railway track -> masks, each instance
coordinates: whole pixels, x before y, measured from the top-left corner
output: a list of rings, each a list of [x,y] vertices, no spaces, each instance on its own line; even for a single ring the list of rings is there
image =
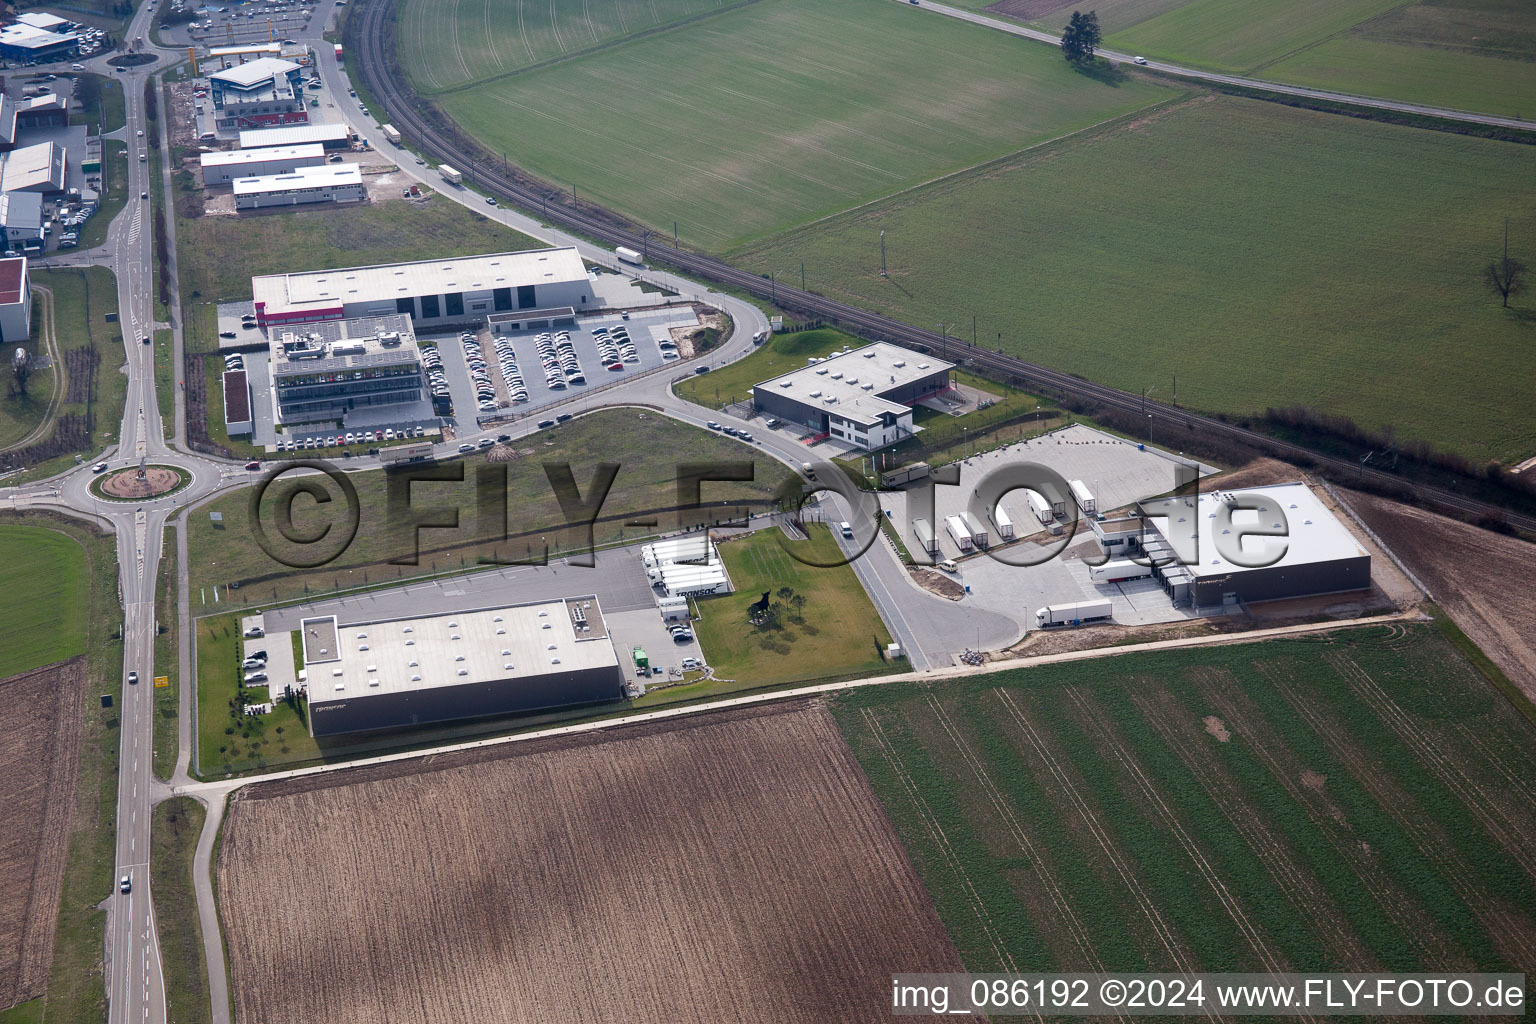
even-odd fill
[[[556,190],[531,187],[490,162],[467,160],[461,146],[421,114],[418,101],[386,71],[391,66],[392,12],[397,0],[368,0],[345,45],[358,56],[354,66],[366,86],[387,111],[387,120],[428,154],[457,166],[467,163],[473,181],[491,193],[560,226],[616,246],[638,249],[689,276],[733,287],[785,308],[848,326],[865,335],[920,348],[952,361],[964,361],[995,374],[1026,379],[1060,394],[1149,419],[1149,429],[1155,432],[1158,423],[1174,429],[1197,429],[1210,438],[1236,442],[1286,461],[1304,460],[1342,481],[1369,482],[1395,489],[1407,488],[1422,504],[1465,518],[1500,517],[1522,530],[1536,534],[1536,517],[1428,485],[1411,483],[1402,478],[1229,423],[1159,403],[1056,370],[982,348],[746,272],[717,259],[655,242],[621,226],[620,218],[549,201]]]

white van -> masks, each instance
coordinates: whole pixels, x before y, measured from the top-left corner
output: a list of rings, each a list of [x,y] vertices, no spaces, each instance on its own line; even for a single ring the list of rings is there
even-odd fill
[[[853,530],[851,524],[846,521],[839,522],[839,529],[843,537],[848,538],[853,538]]]
[[[959,570],[956,562],[950,559],[946,559],[936,564],[940,570],[948,573],[957,574]]]

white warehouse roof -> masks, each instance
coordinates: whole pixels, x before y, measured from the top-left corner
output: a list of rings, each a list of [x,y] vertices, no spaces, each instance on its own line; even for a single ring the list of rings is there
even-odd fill
[[[61,191],[65,186],[65,149],[50,141],[15,149],[0,156],[0,191],[9,192],[20,190]]]
[[[241,64],[229,69],[213,73],[208,76],[211,80],[227,83],[241,89],[249,89],[271,80],[275,77],[284,76],[298,69],[298,64],[271,57],[263,57],[256,60]]]
[[[349,127],[343,123],[324,123],[296,125],[278,128],[248,129],[240,131],[240,145],[241,149],[261,147],[295,145],[309,143],[321,143],[347,140],[350,136]]]
[[[841,352],[756,385],[764,393],[783,396],[854,421],[875,422],[882,413],[903,413],[908,406],[881,397],[883,393],[952,368],[955,364],[886,342],[875,342],[853,350]]]
[[[1243,528],[1285,526],[1286,537],[1245,536],[1239,541],[1247,559],[1282,566],[1297,566],[1365,556],[1367,552],[1307,485],[1300,482],[1232,491],[1218,491],[1155,500],[1141,503],[1142,510],[1183,561],[1197,554],[1196,562],[1183,566],[1195,577],[1222,576],[1252,568],[1229,561],[1216,547],[1223,530],[1231,530],[1229,537],[1241,535]],[[1230,527],[1216,528],[1222,521],[1218,513],[1230,495],[1257,508],[1252,510],[1237,509],[1232,512]],[[1273,552],[1283,545],[1283,556],[1271,562]]]
[[[595,596],[483,610],[350,625],[336,625],[334,616],[303,621],[300,628],[304,640],[308,687],[311,701],[349,699],[616,666],[618,661]],[[327,643],[334,627],[336,651],[310,650],[310,642]],[[578,634],[572,619],[578,609],[593,627]]]
[[[259,308],[264,304],[267,314],[345,302],[369,302],[405,296],[429,295],[588,280],[584,265],[574,246],[507,253],[500,253],[397,264],[261,276],[252,279],[253,297]]]
[[[24,12],[16,15],[16,22],[38,29],[49,31],[55,31],[70,24],[67,20],[59,16],[43,12]]]
[[[285,192],[293,189],[331,186],[361,185],[361,171],[355,163],[335,166],[302,167],[288,173],[240,178],[233,180],[233,192],[235,196]]]
[[[316,142],[302,145],[265,147],[254,149],[230,150],[209,152],[200,154],[200,165],[205,168],[210,167],[233,166],[279,160],[292,160],[324,157],[324,147]]]

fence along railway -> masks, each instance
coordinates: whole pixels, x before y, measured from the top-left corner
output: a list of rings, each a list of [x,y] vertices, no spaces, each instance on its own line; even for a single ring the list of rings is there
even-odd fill
[[[1070,398],[1149,418],[1150,425],[1200,431],[1212,439],[1234,442],[1287,461],[1303,460],[1340,478],[1406,491],[1423,504],[1463,516],[1501,518],[1520,530],[1536,533],[1536,517],[1404,478],[1210,417],[1167,406],[1063,372],[972,345],[962,339],[936,336],[932,332],[735,268],[718,259],[667,246],[626,228],[621,216],[590,204],[549,204],[556,189],[531,187],[487,156],[471,157],[472,139],[451,136],[420,111],[425,102],[399,86],[394,53],[395,0],[374,0],[347,24],[348,45],[362,57],[354,65],[366,86],[384,107],[388,121],[436,160],[466,164],[472,181],[496,195],[563,227],[616,247],[640,249],[657,261],[694,277],[740,289],[760,299],[873,336],[953,358],[956,351],[976,367],[1007,377],[1023,378]]]

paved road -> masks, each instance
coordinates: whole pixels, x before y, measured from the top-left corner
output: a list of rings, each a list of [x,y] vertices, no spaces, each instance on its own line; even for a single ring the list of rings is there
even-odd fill
[[[1163,73],[1202,82],[1260,89],[1284,95],[1402,113],[1428,116],[1461,122],[1536,131],[1536,121],[1486,114],[1304,87],[1249,77],[1220,73],[1149,59],[1143,66]],[[1059,46],[1061,37],[983,14],[922,0],[917,10],[943,15],[1011,34]],[[1116,63],[1132,62],[1134,55],[1101,48],[1096,53]]]

